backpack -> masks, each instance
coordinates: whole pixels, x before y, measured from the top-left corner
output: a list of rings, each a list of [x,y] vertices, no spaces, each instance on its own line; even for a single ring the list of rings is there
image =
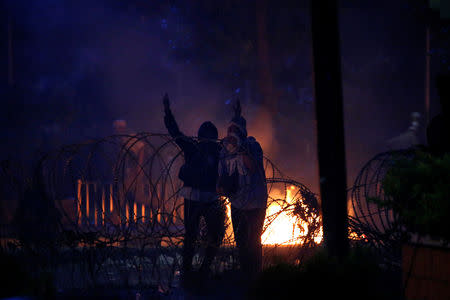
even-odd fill
[[[247,148],[249,152],[250,155],[255,162],[258,170],[262,173],[264,177],[264,181],[265,181],[263,156],[263,152],[261,147],[260,145],[253,136],[249,136],[246,141],[247,143]]]
[[[187,186],[203,190],[215,190],[216,182],[218,175],[218,149],[217,145],[204,143],[206,144],[198,144],[195,151],[193,153],[186,157],[186,161],[181,167],[179,171],[178,177],[183,181],[185,186]]]

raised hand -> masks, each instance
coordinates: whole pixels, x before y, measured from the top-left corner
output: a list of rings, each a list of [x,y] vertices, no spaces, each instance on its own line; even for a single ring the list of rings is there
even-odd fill
[[[237,98],[236,102],[233,107],[235,117],[237,117],[241,116],[241,109],[240,100],[238,99]]]
[[[170,103],[169,98],[167,93],[166,92],[163,98],[164,110],[166,111],[170,111]]]

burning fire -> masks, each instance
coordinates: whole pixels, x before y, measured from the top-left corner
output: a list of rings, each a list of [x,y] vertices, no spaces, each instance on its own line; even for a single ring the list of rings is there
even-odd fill
[[[296,195],[294,193],[296,186],[291,186],[286,192],[286,201],[272,201],[268,207],[266,213],[266,218],[264,226],[266,229],[262,235],[261,240],[263,245],[301,245],[308,234],[308,226],[309,224],[300,218],[292,214]],[[227,200],[227,214],[230,221],[230,225],[227,229],[227,235],[231,237],[233,236],[233,232],[231,224],[231,211],[230,204]],[[322,226],[320,225],[319,231],[317,235],[313,237],[314,242],[318,244],[322,242],[323,236]],[[269,199],[284,199],[284,194],[281,198],[281,192],[272,189]],[[312,213],[309,221],[312,222],[316,217],[319,222],[321,217]],[[309,208],[302,202],[301,207],[307,211]],[[301,199],[297,199],[297,201],[303,201]]]
[[[266,213],[266,225],[267,227],[261,238],[264,245],[275,245],[279,244],[288,245],[297,245],[302,244],[304,239],[308,234],[308,223],[300,218],[292,214],[292,209],[283,209],[283,207],[294,206],[295,195],[292,194],[295,190],[295,186],[291,186],[286,192],[286,203],[282,204],[274,200],[269,206]],[[314,242],[318,244],[322,242],[323,236],[322,226],[320,226],[319,233],[313,237]],[[279,199],[276,190],[269,195],[274,199]],[[301,208],[307,211],[309,209],[305,203],[301,202]],[[314,218],[320,218],[319,216],[312,214],[308,221],[312,222]],[[271,221],[269,220],[268,216],[277,216]],[[302,199],[298,199],[297,201],[302,201]]]

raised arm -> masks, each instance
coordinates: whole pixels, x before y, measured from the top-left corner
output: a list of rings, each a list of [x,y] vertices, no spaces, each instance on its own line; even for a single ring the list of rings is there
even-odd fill
[[[184,135],[180,130],[176,121],[171,111],[170,106],[170,102],[167,93],[164,96],[163,101],[165,114],[164,118],[164,122],[167,129],[172,138],[174,138],[179,147],[185,152],[191,152],[195,150],[195,146],[193,141],[189,138]]]
[[[174,138],[176,138],[184,136],[184,135],[180,130],[176,121],[171,111],[169,98],[167,92],[164,96],[163,100],[165,116],[164,117],[164,122],[167,129],[170,135]]]
[[[233,107],[234,115],[235,119],[236,118],[241,116],[241,110],[240,99],[237,99],[236,102]]]

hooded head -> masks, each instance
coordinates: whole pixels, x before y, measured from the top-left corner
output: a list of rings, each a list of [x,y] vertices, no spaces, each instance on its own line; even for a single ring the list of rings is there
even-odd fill
[[[246,138],[247,136],[246,123],[246,119],[241,116],[236,116],[234,117],[233,117],[230,123],[227,132],[229,136],[231,132],[235,134],[242,140]]]
[[[234,153],[240,148],[241,144],[240,140],[236,135],[232,134],[228,134],[223,140],[223,144],[225,148],[229,154],[233,154]]]
[[[113,129],[115,134],[126,134],[127,132],[127,123],[125,120],[121,119],[118,119],[113,121]]]
[[[227,136],[224,140],[224,145],[229,153],[233,153],[237,151],[241,146],[245,140],[247,136],[246,123],[246,119],[241,116],[235,116],[231,121],[228,127],[227,132]]]
[[[198,136],[199,138],[212,139],[217,139],[218,137],[218,131],[216,127],[212,122],[208,121],[204,122],[204,124],[203,122],[198,131]]]

